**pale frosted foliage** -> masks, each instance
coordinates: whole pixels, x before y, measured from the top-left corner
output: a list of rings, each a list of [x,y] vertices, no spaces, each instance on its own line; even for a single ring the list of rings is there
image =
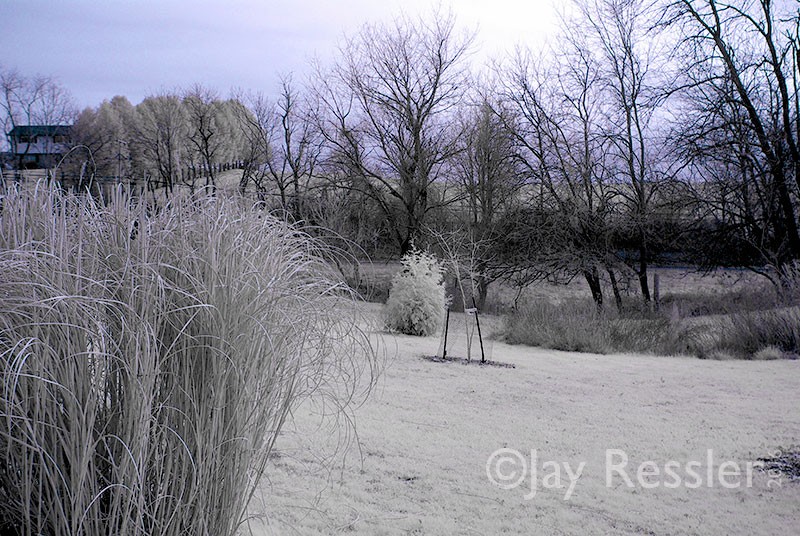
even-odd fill
[[[394,276],[386,309],[385,323],[388,328],[408,335],[426,336],[436,333],[442,326],[445,307],[445,293],[442,268],[432,255],[418,251],[411,251],[402,260],[402,269]]]
[[[64,536],[85,534],[234,536],[247,518],[247,509],[279,431],[293,405],[308,396],[323,396],[328,407],[345,405],[371,383],[358,383],[373,372],[370,345],[347,310],[347,289],[336,281],[318,246],[306,235],[260,211],[221,199],[186,200],[174,197],[168,206],[155,209],[121,197],[103,207],[86,198],[41,191],[6,195],[0,211],[0,507],[0,533]]]
[[[775,346],[770,345],[765,347],[761,349],[757,352],[753,354],[753,360],[773,360],[782,359],[784,356],[784,352],[779,348]]]

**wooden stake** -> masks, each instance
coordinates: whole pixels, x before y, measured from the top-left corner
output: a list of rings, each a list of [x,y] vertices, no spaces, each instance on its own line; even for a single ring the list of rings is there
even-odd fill
[[[474,296],[472,298],[473,306],[475,310],[476,323],[478,332],[481,351],[481,363],[485,363],[485,358],[484,347],[481,332],[479,320],[479,316]]]
[[[444,341],[442,359],[446,359],[447,345],[447,340],[449,325],[449,318],[450,310],[449,305],[446,310],[446,323],[445,328]]]

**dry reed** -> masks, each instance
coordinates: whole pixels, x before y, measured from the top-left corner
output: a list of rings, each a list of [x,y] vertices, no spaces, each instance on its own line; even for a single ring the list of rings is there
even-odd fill
[[[291,407],[305,396],[318,395],[341,408],[368,390],[375,372],[374,352],[354,313],[342,314],[351,298],[346,287],[335,280],[319,246],[310,237],[258,210],[220,199],[175,199],[157,211],[121,195],[107,204],[41,187],[34,192],[9,192],[0,206],[0,506],[0,533],[31,535],[234,535],[247,517],[247,507],[267,463],[268,456]]]

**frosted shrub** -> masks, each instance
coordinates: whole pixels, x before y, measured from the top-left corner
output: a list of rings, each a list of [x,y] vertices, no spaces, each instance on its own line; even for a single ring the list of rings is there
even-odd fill
[[[435,257],[428,253],[412,250],[401,260],[402,268],[393,278],[389,298],[387,302],[385,319],[387,328],[409,335],[426,336],[436,333],[442,326],[445,306],[445,294],[442,269]]]

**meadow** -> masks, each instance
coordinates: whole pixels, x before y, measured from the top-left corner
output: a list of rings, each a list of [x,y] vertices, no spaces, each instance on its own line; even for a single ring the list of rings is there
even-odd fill
[[[800,351],[800,274],[794,273],[787,287],[778,289],[764,277],[747,270],[727,269],[705,272],[689,267],[650,267],[651,278],[658,276],[661,288],[658,303],[642,303],[636,283],[631,275],[620,278],[621,309],[614,304],[609,283],[602,279],[607,297],[604,307],[600,311],[590,298],[587,285],[580,276],[560,283],[537,281],[521,290],[498,280],[490,286],[483,312],[495,315],[502,326],[495,338],[511,343],[561,350],[604,354],[626,352],[693,356],[704,359],[797,359]],[[393,275],[399,268],[396,262],[363,263],[358,291],[369,301],[386,302]],[[448,295],[458,296],[454,279],[450,275],[446,279]],[[462,310],[457,302],[455,310]],[[469,281],[463,285],[469,290]]]
[[[322,409],[310,403],[297,408],[278,439],[258,502],[253,505],[250,529],[255,536],[294,534],[437,535],[534,534],[760,535],[793,534],[799,521],[800,483],[755,469],[750,488],[742,478],[737,489],[725,489],[715,478],[707,479],[709,449],[713,452],[712,469],[716,476],[722,463],[736,463],[740,468],[798,443],[800,388],[799,361],[720,361],[635,354],[603,355],[555,351],[493,342],[493,359],[515,365],[511,368],[431,362],[421,357],[438,351],[439,337],[391,336],[378,330],[372,335],[384,345],[385,369],[372,396],[351,415],[358,437],[343,437],[328,425]],[[489,480],[486,467],[489,456],[499,448],[516,449],[530,461],[532,448],[537,450],[539,489],[533,498],[529,473],[517,489],[501,489]],[[703,482],[698,488],[683,472],[681,485],[670,489],[664,484],[649,490],[637,483],[636,466],[650,460],[662,468],[670,460],[682,468],[697,461]],[[564,499],[568,484],[544,488],[545,461],[586,465],[568,501]],[[620,449],[628,455],[633,488],[615,474],[610,487],[606,485],[606,449]],[[367,303],[364,308],[377,320],[382,306]],[[345,452],[343,444],[349,439],[351,448]]]

